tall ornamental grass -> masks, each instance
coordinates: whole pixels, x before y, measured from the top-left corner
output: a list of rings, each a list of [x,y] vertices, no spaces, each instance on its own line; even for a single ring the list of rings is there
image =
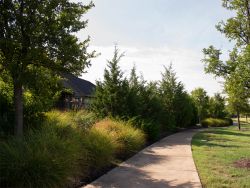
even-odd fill
[[[92,129],[98,132],[101,132],[108,135],[115,142],[116,150],[116,154],[118,157],[123,158],[137,151],[142,148],[142,147],[145,143],[145,137],[144,133],[140,130],[133,127],[130,123],[123,121],[119,120],[105,119],[95,124]]]
[[[32,131],[25,135],[23,139],[10,138],[8,141],[0,143],[0,182],[2,187],[23,187],[27,188],[38,187],[62,187],[69,183],[71,179],[77,176],[81,176],[83,172],[80,168],[80,164],[82,165],[86,164],[87,154],[87,150],[81,147],[79,134],[67,128],[58,128],[59,132],[53,127],[44,126],[41,130]],[[66,134],[62,132],[68,132]]]
[[[145,136],[142,131],[133,127],[130,123],[123,121],[110,119],[106,119],[95,123],[96,119],[93,115],[86,112],[65,112],[53,111],[46,114],[47,118],[39,129],[31,130],[21,139],[10,137],[5,140],[0,140],[0,187],[25,188],[43,188],[66,187],[73,184],[77,181],[86,179],[101,172],[118,159],[122,159],[132,154],[140,149],[145,144]]]

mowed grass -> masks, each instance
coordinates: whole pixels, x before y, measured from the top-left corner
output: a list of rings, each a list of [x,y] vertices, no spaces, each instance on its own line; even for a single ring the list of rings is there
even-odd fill
[[[210,128],[204,131],[197,134],[193,137],[192,144],[193,155],[198,172],[202,183],[203,187],[214,188],[221,188],[225,187],[236,188],[250,188],[250,169],[244,168],[236,168],[234,162],[243,159],[250,159],[250,123],[243,123],[241,132],[238,130],[237,126],[232,126],[225,128]]]

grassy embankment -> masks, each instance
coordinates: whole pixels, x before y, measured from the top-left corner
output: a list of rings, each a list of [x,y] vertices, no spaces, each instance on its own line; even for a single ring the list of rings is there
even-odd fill
[[[118,161],[136,152],[142,148],[145,143],[145,136],[142,131],[133,127],[130,123],[118,120],[110,119],[98,120],[93,113],[89,113],[84,111],[74,112],[65,112],[53,111],[46,114],[46,119],[40,128],[27,132],[23,138],[19,139],[12,137],[0,139],[0,187],[16,187],[20,188],[47,187],[72,187],[74,183],[78,184],[80,180],[85,181],[93,177]]]
[[[250,123],[242,122],[242,129],[240,132],[236,126],[227,127],[219,128],[209,128],[209,129],[197,134],[193,137],[192,144],[193,155],[201,181],[204,187],[208,187],[219,188],[223,187],[244,188],[250,187],[250,168],[244,167],[245,166],[250,166]]]

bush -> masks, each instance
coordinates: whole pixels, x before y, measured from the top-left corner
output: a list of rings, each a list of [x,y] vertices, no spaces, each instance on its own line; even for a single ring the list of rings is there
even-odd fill
[[[1,134],[0,136],[8,134],[13,134],[14,130],[14,119],[13,101],[12,103],[13,95],[13,87],[12,85],[7,83],[7,81],[2,79],[1,77],[5,75],[1,73],[0,80],[0,134]]]
[[[76,127],[76,125],[73,120],[72,122],[72,117],[71,112],[63,112],[56,110],[52,110],[54,111],[47,112],[46,115],[46,119],[45,123],[47,124],[51,124],[52,127],[54,125],[52,124],[59,126],[67,126]]]
[[[94,113],[83,110],[77,111],[78,112],[70,111],[63,112],[56,110],[54,110],[46,113],[47,121],[49,122],[53,122],[58,125],[65,126],[71,126],[76,128],[77,127],[81,128],[86,130],[90,128],[98,119],[96,115]]]
[[[8,141],[0,143],[0,180],[1,186],[10,187],[61,187],[70,182],[70,178],[77,176],[80,176],[81,172],[80,165],[86,164],[87,153],[85,149],[81,147],[78,133],[68,127],[54,129],[54,127],[45,126],[40,130],[32,131],[25,136],[22,140],[14,138],[10,138]],[[68,133],[67,137],[63,134],[59,134],[66,131]]]
[[[106,119],[102,121],[101,121],[94,125],[95,126],[91,129],[94,130],[107,134],[116,144],[116,155],[120,158],[124,158],[137,151],[142,148],[142,147],[145,143],[145,137],[142,131],[133,127],[130,123],[119,120],[116,120]]]
[[[98,120],[97,116],[92,112],[84,111],[86,110],[80,110],[82,111],[78,111],[72,114],[72,118],[75,123],[81,128],[85,129],[89,129],[92,125],[96,123]]]
[[[87,160],[88,162],[88,175],[95,174],[102,170],[104,168],[111,165],[110,164],[114,161],[114,156],[115,152],[116,144],[109,135],[105,132],[98,131],[94,129],[92,129],[85,133],[83,142],[83,146],[88,152],[88,156],[89,156]]]
[[[114,160],[116,156],[122,159],[139,150],[145,144],[145,137],[141,130],[134,128],[130,123],[118,120],[107,119],[97,123],[89,129],[88,127],[96,120],[94,116],[86,112],[65,112],[53,111],[45,114],[46,119],[40,128],[27,132],[23,138],[19,139],[11,137],[5,140],[0,140],[0,187],[16,187],[20,188],[25,187],[64,187],[72,184],[75,179],[79,180],[79,178],[83,179],[100,172],[111,164]],[[85,113],[87,117],[84,117]]]
[[[35,130],[27,132],[23,139],[9,138],[8,140],[0,142],[0,185],[7,187],[60,187],[64,186],[68,183],[71,184],[74,179],[79,177],[84,178],[89,174],[89,167],[101,168],[104,164],[100,164],[102,159],[109,164],[114,154],[112,147],[113,147],[108,136],[102,135],[92,132],[87,132],[80,128],[84,126],[89,126],[95,122],[91,120],[94,119],[92,114],[82,111],[78,112],[68,112],[52,111],[45,114],[46,118],[41,127]],[[94,153],[98,162],[93,162],[94,156]]]
[[[153,121],[140,119],[141,118],[133,118],[129,120],[130,124],[134,126],[134,127],[139,129],[143,131],[144,132],[147,139],[147,140],[152,141],[154,141],[158,139],[160,135],[161,128],[160,124]]]
[[[223,119],[227,121],[229,125],[233,125],[233,120],[230,118],[225,118]]]
[[[201,125],[204,127],[220,127],[232,125],[232,120],[230,119],[222,119],[212,118],[209,118],[202,120]]]

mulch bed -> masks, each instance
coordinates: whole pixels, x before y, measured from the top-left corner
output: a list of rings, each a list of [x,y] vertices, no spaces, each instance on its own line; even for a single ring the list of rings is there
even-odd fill
[[[238,168],[245,168],[250,169],[250,159],[242,159],[234,162],[234,166]]]

